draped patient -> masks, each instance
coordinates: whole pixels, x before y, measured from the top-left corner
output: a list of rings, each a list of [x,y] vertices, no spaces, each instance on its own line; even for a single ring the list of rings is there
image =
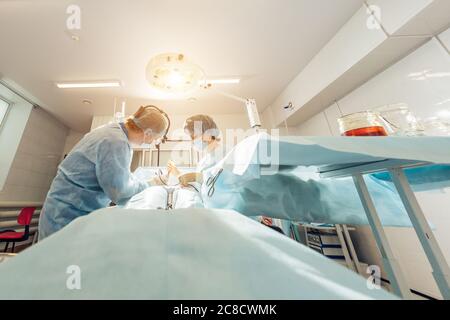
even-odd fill
[[[217,160],[218,150],[220,146],[220,133],[216,124],[212,118],[206,115],[194,115],[185,120],[183,128],[185,132],[190,138],[192,142],[192,148],[199,153],[201,157],[194,172],[182,172],[173,161],[168,161],[167,171],[167,175],[155,177],[151,181],[152,186],[135,196],[127,203],[126,208],[145,209],[191,208],[204,206],[201,194],[201,186],[204,181],[203,176],[203,172],[214,165]],[[175,185],[171,185],[167,182],[174,178],[178,183]]]

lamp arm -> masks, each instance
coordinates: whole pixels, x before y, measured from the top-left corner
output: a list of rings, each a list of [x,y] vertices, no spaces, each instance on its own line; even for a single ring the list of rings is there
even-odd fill
[[[247,103],[247,99],[231,94],[211,87],[210,89],[217,93],[221,95],[229,98],[243,103]]]
[[[246,99],[214,88],[210,85],[208,85],[204,88],[209,89],[210,89],[219,94],[223,96],[227,97],[231,99],[236,100],[245,104],[247,109],[247,113],[250,123],[251,128],[257,128],[261,127],[261,123],[258,110],[256,104],[256,100],[254,99]]]

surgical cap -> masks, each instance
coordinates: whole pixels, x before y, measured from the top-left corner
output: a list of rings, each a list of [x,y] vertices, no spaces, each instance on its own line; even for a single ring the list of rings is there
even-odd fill
[[[218,137],[220,133],[216,124],[213,119],[209,116],[205,115],[195,115],[190,117],[185,121],[184,128],[185,132],[192,136],[197,136],[202,134],[206,134],[214,138]]]
[[[154,106],[148,105],[150,106],[140,107],[139,109],[131,118],[138,128],[144,131],[145,134],[150,135],[156,136],[160,136],[164,134],[168,126],[168,120],[162,111],[158,108]]]

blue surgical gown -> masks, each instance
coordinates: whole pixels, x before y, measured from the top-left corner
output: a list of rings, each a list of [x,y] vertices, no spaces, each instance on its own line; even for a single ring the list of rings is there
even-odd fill
[[[147,183],[136,178],[130,171],[130,166],[132,154],[126,131],[122,124],[111,123],[95,130],[85,136],[74,148],[58,168],[57,174],[52,183],[43,207],[39,223],[39,239],[43,239],[64,227],[76,218],[86,215],[95,210],[106,207],[111,201],[117,204],[124,203],[133,196],[148,187]]]

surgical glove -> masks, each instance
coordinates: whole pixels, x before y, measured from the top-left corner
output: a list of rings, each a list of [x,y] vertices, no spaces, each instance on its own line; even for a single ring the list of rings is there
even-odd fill
[[[170,160],[167,165],[168,174],[174,175],[175,176],[179,176],[181,173],[173,161]]]

